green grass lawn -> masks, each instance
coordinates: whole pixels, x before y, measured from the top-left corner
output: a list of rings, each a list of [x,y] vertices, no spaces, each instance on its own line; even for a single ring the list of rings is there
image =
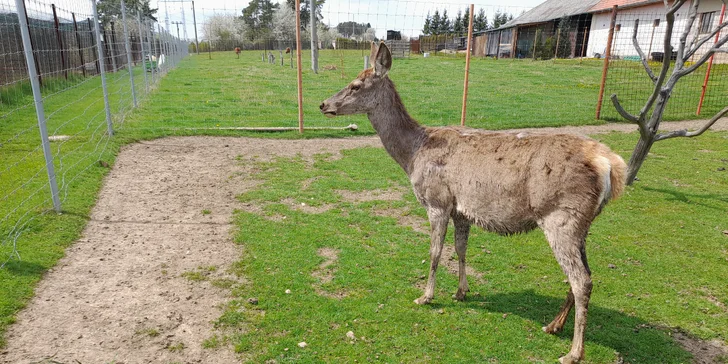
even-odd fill
[[[396,218],[383,216],[385,211],[426,219],[425,212],[408,189],[404,201],[346,202],[334,190],[346,189],[354,192],[408,188],[406,176],[383,150],[367,148],[344,152],[344,159],[331,161],[322,156],[311,165],[297,158],[261,164],[259,177],[267,182],[240,197],[241,201],[263,205],[264,216],[240,211],[236,217],[238,243],[246,247],[237,267],[247,281],[232,290],[234,298],[217,324],[236,333],[225,337],[214,336],[209,343],[230,343],[254,363],[274,359],[280,362],[339,362],[343,361],[420,362],[551,362],[568,351],[573,333],[573,313],[563,333],[553,337],[540,331],[558,311],[568,287],[541,231],[505,238],[474,228],[469,245],[468,264],[484,276],[479,279],[470,277],[471,296],[462,304],[451,299],[457,287],[457,277],[440,268],[435,302],[429,306],[417,306],[411,301],[420,296],[428,269],[429,236],[398,224]],[[587,363],[616,363],[618,356],[631,363],[688,363],[689,355],[669,337],[673,327],[702,339],[728,339],[728,292],[725,288],[728,275],[728,220],[724,219],[728,210],[728,172],[718,169],[728,167],[727,133],[712,133],[698,139],[683,139],[656,145],[635,186],[628,188],[624,197],[610,204],[596,221],[587,242],[594,283],[586,341]],[[612,135],[599,137],[626,158],[636,140],[636,135]],[[338,250],[338,260],[326,268],[334,278],[323,284],[316,275],[325,259],[316,253],[321,247]],[[286,199],[315,206],[329,204],[329,211],[309,214],[289,208]],[[248,297],[258,297],[258,305],[247,304]],[[353,331],[357,340],[347,339],[346,332]],[[309,345],[303,350],[296,345],[304,340]],[[452,227],[446,244],[452,244]]]
[[[468,263],[485,277],[471,283],[472,294],[466,303],[451,302],[457,279],[441,269],[435,305],[416,307],[410,302],[419,295],[420,276],[426,274],[427,237],[375,212],[396,208],[419,218],[425,214],[409,192],[405,201],[353,203],[343,201],[331,188],[359,191],[407,186],[403,172],[380,150],[354,150],[338,161],[317,160],[312,166],[295,159],[261,166],[266,185],[239,198],[264,205],[266,214],[288,216],[285,221],[271,222],[263,216],[237,213],[238,241],[246,246],[246,254],[235,268],[250,280],[250,284],[233,287],[233,299],[218,326],[245,333],[209,339],[206,347],[229,342],[255,362],[267,359],[337,362],[346,359],[393,361],[550,361],[569,350],[572,328],[555,337],[542,334],[539,328],[556,313],[566,291],[561,274],[540,232],[504,239],[474,229]],[[262,63],[258,52],[243,52],[240,60],[231,52],[188,57],[169,73],[137,110],[129,113],[128,73],[120,72],[109,79],[117,136],[107,136],[98,77],[68,84],[60,81],[45,91],[50,135],[71,135],[67,141],[51,143],[63,199],[63,215],[52,214],[32,100],[27,89],[0,91],[0,191],[0,239],[14,240],[15,223],[27,224],[17,240],[22,260],[12,259],[0,272],[0,338],[18,310],[26,303],[43,273],[53,266],[82,231],[108,168],[99,165],[99,159],[111,163],[122,144],[169,135],[252,135],[215,127],[297,126],[295,69]],[[726,167],[726,133],[711,133],[698,139],[658,142],[640,175],[641,180],[623,199],[609,206],[593,227],[588,247],[596,281],[586,344],[589,363],[614,363],[618,351],[628,362],[685,363],[689,355],[674,344],[665,327],[678,327],[696,337],[726,339],[728,293],[723,287],[728,278],[726,223],[728,175],[716,169]],[[602,63],[594,61],[502,61],[475,59],[472,64],[468,125],[493,129],[602,123],[593,119]],[[464,59],[452,57],[396,59],[390,74],[413,116],[426,125],[459,124]],[[362,52],[350,51],[342,52],[322,51],[320,65],[338,68],[315,75],[308,70],[308,53],[304,53],[305,122],[307,126],[344,126],[356,122],[364,135],[373,132],[365,116],[328,119],[319,114],[318,104],[347,84],[363,68]],[[315,252],[322,246],[338,249],[334,280],[319,287],[326,292],[347,292],[342,300],[318,296],[311,274],[323,260]],[[279,201],[288,198],[312,204],[330,203],[334,208],[317,216],[290,210]],[[600,137],[626,158],[637,139],[636,135],[613,135]],[[263,134],[283,138],[347,136],[347,131]],[[139,68],[135,72],[138,94],[143,94],[143,74]],[[300,188],[301,180],[322,176],[307,188]],[[0,262],[5,262],[10,246],[0,247]],[[257,307],[244,302],[253,295],[261,301]],[[351,330],[358,337],[352,345],[344,334]],[[305,340],[310,346],[302,351],[295,344]]]

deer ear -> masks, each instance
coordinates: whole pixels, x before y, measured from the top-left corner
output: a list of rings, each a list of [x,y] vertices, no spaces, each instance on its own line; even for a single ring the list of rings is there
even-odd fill
[[[376,56],[374,65],[375,71],[376,76],[383,76],[387,74],[391,67],[392,63],[392,59],[391,54],[388,48],[382,41]]]
[[[371,50],[369,60],[371,67],[374,67],[375,65],[375,61],[378,50],[378,48],[375,42],[372,41],[371,44]]]

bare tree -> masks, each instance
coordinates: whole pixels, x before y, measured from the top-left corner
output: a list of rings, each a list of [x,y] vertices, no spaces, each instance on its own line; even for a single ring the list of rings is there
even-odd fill
[[[689,10],[688,18],[679,39],[672,73],[668,76],[671,65],[671,61],[674,50],[671,44],[676,12],[685,4],[687,0],[677,0],[670,6],[667,0],[663,0],[667,11],[666,16],[666,27],[664,41],[664,58],[659,74],[655,74],[647,62],[647,56],[640,47],[637,38],[637,30],[639,20],[635,20],[634,30],[632,40],[647,74],[654,84],[653,92],[637,115],[631,114],[622,107],[616,94],[611,95],[612,102],[618,113],[628,121],[639,125],[640,138],[629,161],[627,183],[632,184],[641,166],[655,142],[676,137],[693,137],[701,135],[707,130],[719,119],[728,113],[728,107],[724,108],[714,116],[702,127],[695,131],[682,130],[670,132],[660,133],[659,128],[668,102],[675,86],[680,79],[698,69],[715,54],[720,52],[727,53],[728,49],[721,47],[728,42],[728,34],[720,36],[721,29],[728,27],[728,21],[721,22],[709,33],[703,37],[698,34],[691,34],[698,12],[699,0],[693,0]],[[704,53],[694,62],[690,64],[685,63],[703,49]],[[717,37],[717,41],[711,45],[707,43]],[[721,0],[725,5],[727,0]]]

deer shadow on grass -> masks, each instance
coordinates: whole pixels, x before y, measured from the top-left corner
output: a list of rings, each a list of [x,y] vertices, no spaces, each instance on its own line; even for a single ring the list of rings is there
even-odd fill
[[[647,321],[621,312],[599,306],[598,301],[592,300],[589,306],[589,312],[587,328],[585,337],[586,341],[612,348],[616,352],[623,358],[624,362],[656,364],[689,362],[689,353],[683,349],[664,331]],[[497,294],[485,294],[481,296],[470,296],[462,303],[452,302],[453,306],[464,305],[468,308],[481,311],[506,313],[530,320],[541,326],[547,325],[558,311],[563,301],[563,297],[555,297],[540,295],[531,290]],[[563,331],[555,335],[565,341],[570,341],[573,334],[573,325],[574,315],[573,310]],[[538,334],[549,335],[542,332]]]
[[[728,195],[715,193],[706,193],[702,194],[698,193],[687,193],[678,189],[642,187],[645,192],[658,193],[671,196],[671,197],[666,198],[666,201],[675,201],[689,204],[693,204],[715,210],[724,211],[726,207],[717,206],[716,203],[723,203],[728,204]]]

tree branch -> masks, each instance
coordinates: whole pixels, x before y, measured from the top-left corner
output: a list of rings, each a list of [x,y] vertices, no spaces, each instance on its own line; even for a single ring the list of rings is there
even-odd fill
[[[636,116],[631,114],[624,109],[621,105],[616,94],[612,94],[610,98],[615,108],[620,115],[625,119],[633,123],[638,124],[640,123],[640,119]]]
[[[647,61],[647,57],[646,56],[641,48],[637,39],[637,34],[639,22],[639,19],[636,19],[633,29],[633,33],[632,38],[633,44],[639,56],[643,66],[648,75],[653,83],[657,81],[657,77],[654,74]]]
[[[685,50],[687,38],[691,30],[698,12],[699,0],[693,0],[688,14],[688,20],[681,35],[679,39],[678,52],[676,59],[676,63],[675,67],[678,69],[682,69],[684,66],[685,60],[689,57],[685,57]]]
[[[693,47],[686,53],[685,58],[688,59],[698,51],[700,47],[701,47],[707,42],[712,39],[724,28],[728,26],[728,21],[725,21],[717,26],[710,34],[702,39]]]
[[[728,34],[722,38],[711,48],[697,61],[693,65],[678,72],[678,77],[682,77],[686,75],[691,73],[704,64],[714,53],[719,52],[719,53],[726,52],[726,50],[720,49],[724,44],[728,43]]]
[[[646,104],[640,111],[639,115],[644,116],[651,109],[659,94],[669,69],[672,55],[672,48],[671,43],[672,35],[672,31],[674,27],[675,13],[686,0],[676,0],[674,5],[666,11],[666,27],[663,45],[664,55],[663,64],[658,78],[654,83],[655,87]]]
[[[655,141],[659,141],[672,138],[679,137],[693,137],[698,136],[702,134],[706,131],[718,120],[727,114],[728,114],[728,107],[726,107],[718,113],[709,120],[703,127],[696,131],[688,132],[686,129],[663,133],[656,135]]]
[[[649,134],[646,124],[643,118],[633,115],[626,111],[621,105],[616,94],[612,94],[610,98],[617,112],[626,120],[638,125],[640,133],[643,137],[647,137]]]

